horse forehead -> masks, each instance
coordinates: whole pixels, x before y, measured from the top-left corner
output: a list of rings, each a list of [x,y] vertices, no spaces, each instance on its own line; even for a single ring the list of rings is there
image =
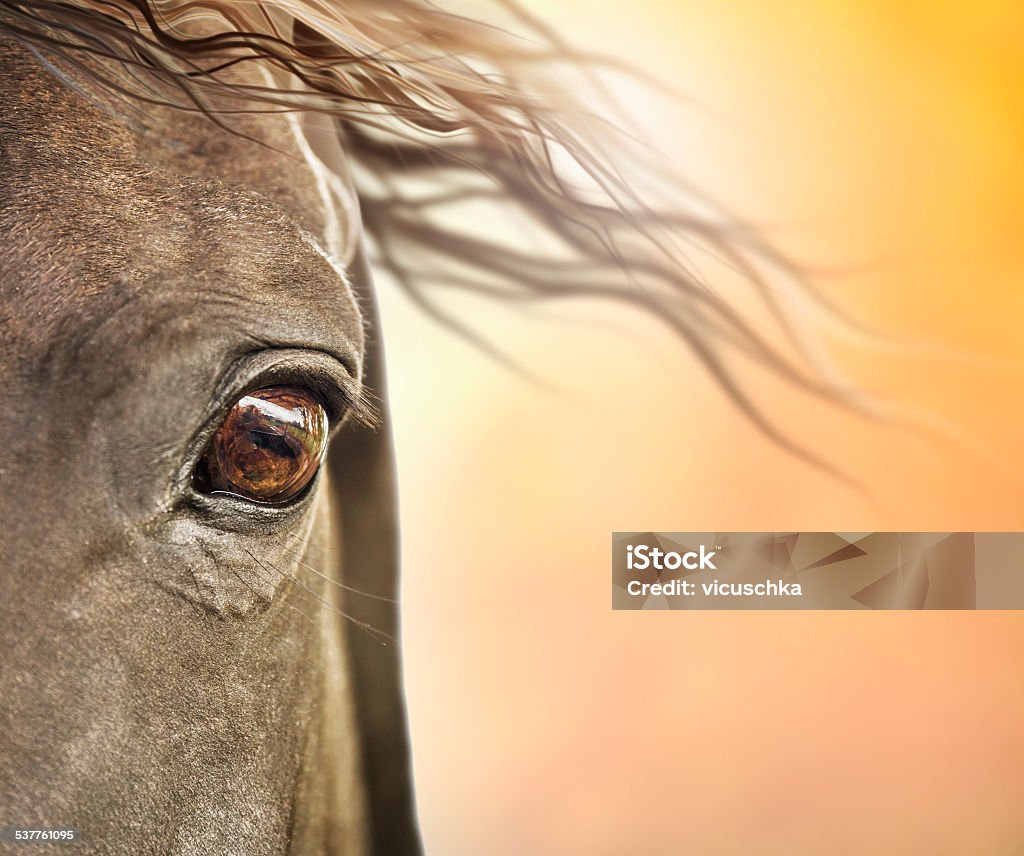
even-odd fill
[[[348,219],[356,219],[356,193],[349,182],[332,175],[332,189],[340,188],[346,199],[339,200],[326,193],[323,180],[324,166],[312,152],[304,133],[302,121],[296,115],[266,115],[232,117],[230,131],[217,126],[201,115],[187,114],[160,108],[149,110],[150,123],[146,127],[134,129],[132,143],[138,160],[159,174],[209,181],[228,187],[243,188],[260,196],[327,247],[333,240],[332,229],[349,236],[353,231]],[[346,246],[339,254],[341,261],[348,261]],[[341,208],[333,218],[327,209],[333,206]],[[338,227],[338,217],[345,221]]]
[[[143,117],[113,115],[58,81],[16,47],[0,46],[0,178],[0,228],[12,249],[1,262],[0,290],[9,309],[2,321],[10,342],[30,336],[41,341],[47,334],[38,319],[74,313],[112,285],[149,277],[161,269],[200,267],[227,277],[233,290],[257,296],[270,285],[292,282],[306,286],[306,294],[323,296],[351,304],[352,299],[338,280],[339,271],[319,248],[330,224],[322,184],[303,152],[293,120],[279,116],[244,117],[234,126],[239,134],[229,134],[204,118],[151,107]]]
[[[203,115],[152,105],[125,105],[82,81],[60,80],[19,46],[0,37],[0,144],[5,161],[40,164],[37,175],[48,176],[55,187],[71,179],[80,184],[102,185],[114,177],[128,195],[135,188],[123,187],[125,173],[147,174],[150,179],[162,173],[170,183],[177,175],[209,179],[255,191],[270,200],[320,240],[326,239],[322,163],[313,152],[301,118],[291,114],[238,115],[230,117],[230,131]],[[355,214],[355,191],[345,176],[333,176],[332,190],[342,192],[343,215]],[[81,94],[88,87],[94,99]]]

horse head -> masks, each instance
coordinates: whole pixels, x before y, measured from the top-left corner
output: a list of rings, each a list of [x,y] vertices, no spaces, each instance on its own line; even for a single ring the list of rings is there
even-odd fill
[[[259,140],[223,132],[205,118],[150,110],[144,122],[127,118],[55,78],[25,47],[5,40],[0,65],[2,86],[0,223],[10,247],[1,264],[4,386],[9,412],[2,469],[4,575],[2,749],[4,821],[75,825],[93,847],[105,842],[121,852],[364,852],[416,852],[398,672],[394,500],[388,429],[366,401],[383,392],[370,280],[357,230],[346,225],[349,188],[332,175],[334,194],[325,191],[323,169],[296,117],[263,117],[248,124]],[[246,412],[238,402],[265,389],[285,391],[270,402],[283,413]],[[297,424],[304,408],[322,421]]]

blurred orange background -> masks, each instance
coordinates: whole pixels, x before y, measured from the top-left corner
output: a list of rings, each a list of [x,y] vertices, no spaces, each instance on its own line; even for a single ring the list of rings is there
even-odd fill
[[[523,382],[425,319],[392,288],[383,296],[403,505],[405,659],[422,826],[429,852],[451,856],[754,853],[1016,854],[1024,852],[1024,677],[1024,616],[1013,613],[611,613],[609,537],[612,530],[995,530],[1024,528],[1024,459],[1019,438],[1024,399],[1024,8],[1019,3],[745,2],[542,3],[527,4],[578,44],[617,54],[670,81],[694,100],[670,110],[654,95],[630,92],[630,106],[652,141],[680,170],[808,270],[819,288],[895,343],[824,329],[822,339],[844,374],[896,413],[929,427],[923,435],[827,409],[765,379],[766,402],[785,430],[862,481],[861,493],[778,449],[737,412],[681,347],[641,320],[586,305],[531,315],[478,302],[459,307],[483,334],[560,387],[554,392]]]

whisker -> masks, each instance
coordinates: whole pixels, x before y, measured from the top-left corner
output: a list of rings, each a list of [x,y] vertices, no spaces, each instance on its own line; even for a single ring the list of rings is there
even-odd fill
[[[292,560],[325,581],[345,591],[371,599],[396,605],[399,601],[395,598],[374,594],[354,587],[341,582],[326,575],[293,554]],[[310,542],[306,540],[303,545],[308,546]]]
[[[284,573],[270,562],[270,567],[283,578],[292,581],[310,596],[314,598],[329,610],[346,619],[365,632],[378,643],[385,645],[395,641],[394,637],[380,630],[369,623],[356,618],[325,599],[308,587],[295,577]],[[243,548],[246,553],[260,566],[267,570],[267,566],[248,549]]]
[[[257,591],[246,581],[235,567],[231,566],[231,571],[243,586],[259,601],[267,601],[268,597]],[[214,552],[206,543],[200,542],[199,546],[217,568],[219,577],[221,570],[221,564]],[[283,604],[297,613],[315,628],[316,624],[313,618],[293,604],[281,599]],[[275,585],[272,576],[268,581],[271,585]],[[258,568],[252,566],[251,570],[258,572]],[[273,604],[273,597],[268,600]]]

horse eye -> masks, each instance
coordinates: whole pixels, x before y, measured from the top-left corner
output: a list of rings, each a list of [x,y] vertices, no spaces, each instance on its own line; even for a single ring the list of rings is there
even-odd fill
[[[269,386],[247,393],[233,405],[209,443],[194,472],[194,486],[203,493],[226,492],[258,503],[283,504],[297,496],[315,476],[326,450],[328,434],[328,417],[323,405],[310,391],[295,387]]]

